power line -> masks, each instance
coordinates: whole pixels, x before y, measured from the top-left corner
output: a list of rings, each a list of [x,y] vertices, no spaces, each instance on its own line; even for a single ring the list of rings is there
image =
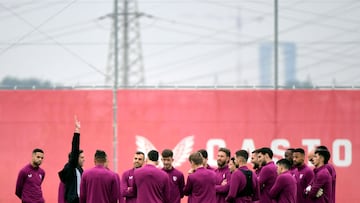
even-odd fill
[[[94,29],[93,25],[83,25],[85,26],[74,28],[76,29],[68,30],[64,30],[64,31],[52,34],[48,32],[45,33],[48,33],[53,37],[58,39],[64,37],[72,35],[77,34],[83,33]],[[37,39],[33,39],[32,42],[33,43],[39,42],[40,45],[44,40],[47,40],[47,38],[39,38]],[[106,43],[105,41],[104,43]]]
[[[210,77],[213,78],[215,76],[221,75],[227,73],[232,73],[234,70],[234,68],[225,68],[227,69],[223,69],[220,71],[216,71],[209,73],[202,74],[198,75],[191,76],[180,80],[168,82],[165,83],[168,84],[178,84],[183,83],[187,81],[191,81],[193,80],[205,78],[205,79]]]
[[[0,57],[5,53],[12,48],[16,46],[16,44],[20,42],[30,35],[31,34],[36,31],[42,26],[49,22],[54,18],[60,14],[64,11],[69,7],[74,4],[77,0],[74,0],[72,1],[60,10],[43,21],[43,22],[36,26],[30,31],[26,33],[21,37],[9,46],[1,50],[0,51]],[[7,10],[13,14],[17,16],[19,16],[16,14],[11,10],[7,8],[7,7],[0,3],[0,6]],[[24,20],[26,19],[20,18]],[[27,22],[26,20],[25,22]]]
[[[14,15],[20,19],[24,22],[32,27],[33,27],[33,29],[31,33],[36,31],[40,33],[53,41],[59,46],[72,55],[79,60],[86,64],[92,69],[101,74],[105,76],[105,73],[104,73],[99,69],[93,65],[88,62],[80,56],[63,45],[57,41],[52,37],[45,33],[40,30],[39,29],[40,26],[45,24],[45,22],[49,22],[50,19],[56,16],[57,15],[54,15],[46,20],[43,23],[36,27],[33,25],[28,21],[22,17],[11,10],[4,7],[6,9]],[[58,15],[59,14],[75,2],[74,0],[71,4],[69,4],[59,12],[55,13]],[[12,46],[16,46],[13,44],[12,44],[5,50],[9,50]],[[0,56],[5,53],[6,52],[2,52],[1,51]],[[28,35],[24,35],[25,37],[20,38],[21,40],[23,39]],[[0,4],[2,7],[3,5]]]
[[[207,57],[211,57],[205,62],[208,62],[212,60],[220,58],[222,56],[230,54],[229,47],[224,47],[226,48],[213,50],[211,51],[207,51],[198,55],[192,56],[167,63],[157,66],[153,67],[155,68],[152,68],[156,70],[155,74],[160,75],[170,71],[174,69],[178,69],[175,67],[188,63],[192,63],[195,61],[199,60],[199,58]],[[233,48],[232,47],[232,51],[238,50]],[[150,75],[147,76],[151,76],[151,73]]]
[[[214,40],[218,43],[239,43],[232,40],[232,41],[228,38],[218,38],[215,36],[210,36],[212,35],[205,37],[207,38],[203,38],[204,34],[202,34],[191,32],[184,31],[180,29],[165,27],[158,26],[154,26],[155,28],[159,28],[163,30],[164,31],[169,31],[173,33],[180,34],[188,35],[193,37],[196,36],[197,36],[204,40]],[[182,43],[186,43],[188,42],[184,42]],[[200,43],[202,42],[198,42],[196,43]],[[221,34],[223,34],[222,32]]]
[[[89,20],[75,23],[68,25],[52,28],[43,31],[55,38],[59,38],[67,36],[81,33],[92,30],[93,29],[97,29],[101,26],[98,24],[99,20],[97,19],[92,19],[94,20]],[[39,38],[37,39],[33,39],[29,35],[28,39],[32,39],[33,40],[32,41],[24,43],[20,43],[17,45],[28,44],[36,44],[36,42],[39,42],[39,45],[45,44],[41,42],[48,39],[47,38],[43,36],[35,36]],[[101,29],[106,29],[103,27],[101,27]],[[66,43],[61,43],[64,44],[68,44]],[[42,38],[39,37],[44,37]],[[108,42],[103,42],[106,43]],[[6,43],[1,43],[4,44]],[[47,43],[50,44],[52,43]]]
[[[108,45],[107,43],[109,42],[65,42],[61,42],[62,45],[75,46],[106,46]],[[58,42],[22,42],[24,43],[20,43],[16,46],[54,46],[54,45],[58,46]],[[0,42],[0,46],[2,45],[7,46],[11,44],[11,43]]]
[[[339,15],[342,13],[349,12],[357,8],[357,1],[326,1],[314,0],[310,3],[331,3],[337,7],[337,11],[333,12],[329,11],[323,12],[312,11],[312,9],[301,9],[309,2],[296,1],[303,3],[299,6],[295,6],[287,2],[279,9],[287,9],[286,13],[280,12],[282,19],[288,22],[293,22],[297,26],[283,27],[284,31],[292,27],[294,28],[289,31],[279,34],[294,33],[306,28],[313,29],[309,26],[316,26],[321,29],[327,29],[330,35],[313,42],[309,41],[296,41],[296,44],[302,49],[307,48],[307,50],[298,55],[312,64],[317,58],[318,65],[330,60],[334,66],[343,61],[343,65],[347,65],[349,71],[354,70],[348,60],[356,60],[356,56],[355,52],[351,52],[350,48],[355,49],[359,42],[354,36],[354,40],[340,41],[331,41],[337,40],[337,36],[345,35],[348,33],[358,33],[358,30],[349,29],[352,24],[356,25],[356,19],[348,17],[349,15]],[[155,56],[159,57],[168,52],[199,45],[205,45],[207,50],[211,49],[210,45],[228,45],[241,46],[245,48],[251,48],[255,45],[263,40],[268,40],[271,36],[266,33],[258,37],[253,37],[246,42],[244,39],[252,35],[240,36],[244,33],[238,33],[231,31],[214,27],[201,25],[196,25],[195,21],[188,24],[185,22],[182,24],[184,20],[173,22],[169,19],[153,19],[158,24],[148,25],[152,28],[164,31],[175,32],[182,36],[192,36],[194,40],[199,39],[198,41],[184,40],[186,41],[154,42],[151,41],[143,44],[150,45],[175,45],[171,48],[168,48],[150,53],[151,58]],[[270,5],[268,0],[257,0],[247,1],[235,0],[231,1],[225,0],[220,3],[217,1],[201,1],[216,5],[226,4],[226,8],[230,8],[252,12],[267,17],[273,14],[270,12],[266,12],[266,6]],[[164,71],[176,70],[179,66],[185,64],[204,63],[214,58],[212,54],[207,55],[203,56],[195,55],[194,56],[172,59],[167,63],[160,65],[161,70],[157,70],[154,65],[155,71]],[[73,27],[66,28],[62,30],[51,32],[51,36],[58,38],[68,36],[86,31],[91,29],[91,25],[88,26],[79,24],[80,28]],[[187,4],[194,3],[193,0],[176,1],[164,0],[146,0],[140,2],[143,4],[165,4],[170,5],[175,3],[180,4]],[[102,42],[63,42],[60,44],[72,46],[79,45],[83,46],[88,45],[101,45]],[[265,12],[251,8],[247,9],[236,5],[228,5],[233,3],[249,5],[263,4],[261,8],[265,8]],[[16,44],[16,46],[27,46],[36,45],[35,41],[24,40]],[[58,45],[54,42],[43,41],[39,40],[40,41],[37,45],[46,46],[53,44]],[[308,70],[309,64],[299,66],[299,73]],[[334,47],[346,45],[344,48],[340,47],[339,50],[350,50],[348,51],[334,51]],[[310,17],[310,20],[305,20],[301,17],[296,17],[303,12],[303,16]],[[242,40],[231,40],[231,36],[236,37],[237,33]],[[85,1],[90,4],[95,3],[101,4],[101,1]],[[214,33],[206,33],[196,32],[201,30],[206,31],[213,31]],[[250,65],[255,68],[254,62],[259,59],[257,57]],[[0,44],[4,46],[10,44],[5,42]],[[321,67],[314,65],[312,68],[317,69]],[[191,58],[189,62],[183,61],[188,59]],[[316,52],[322,52],[316,56]],[[61,3],[63,1],[56,1],[54,2]],[[171,68],[172,63],[175,67]],[[345,67],[342,72],[347,70]],[[258,18],[254,18],[250,20],[255,20]],[[244,24],[249,23],[246,20]],[[168,63],[171,65],[165,67]],[[349,7],[353,7],[350,11]],[[329,16],[329,13],[334,15]]]
[[[297,26],[293,26],[292,29],[296,29],[300,27],[298,24]],[[308,22],[312,22],[313,20],[304,22],[300,23],[302,24],[307,24]],[[291,29],[288,28],[287,30],[289,31]],[[343,30],[346,31],[350,31],[348,30]],[[352,6],[352,8],[353,8],[353,7]],[[318,15],[318,17],[319,17],[319,16]]]
[[[314,69],[315,68],[316,70],[316,65],[322,64],[323,63],[327,63],[329,62],[342,65],[347,62],[342,61],[338,61],[338,58],[334,58],[334,56],[338,55],[351,51],[356,51],[353,47],[357,46],[355,45],[351,47],[347,47],[346,49],[339,49],[331,55],[320,58],[317,57],[315,62],[308,64],[304,66],[298,68],[297,71],[298,73],[308,69],[310,68]],[[349,57],[353,57],[359,55],[357,54],[353,55],[349,56]],[[359,63],[358,61],[357,63]]]
[[[326,52],[329,50],[329,49],[330,48],[326,48],[321,51]],[[308,54],[306,55],[312,56],[312,53],[309,53],[309,51],[307,51]],[[293,26],[292,29],[294,29],[299,26],[297,25],[295,26]],[[349,32],[350,30],[342,30],[344,32]],[[286,31],[289,31],[290,30],[288,27]],[[282,34],[283,32],[284,31],[279,32]],[[339,35],[343,34],[341,33],[337,34]],[[334,10],[339,10],[337,8]],[[333,37],[335,36],[331,37],[329,38],[335,38]],[[336,53],[339,54],[343,54],[341,53]],[[352,9],[354,8],[353,6]],[[351,30],[352,31],[353,31],[355,30]],[[326,40],[328,40],[327,38]],[[335,45],[337,45],[336,43]]]
[[[48,8],[54,5],[63,4],[65,3],[63,2],[49,2],[34,0],[35,1],[30,1],[26,3],[21,3],[21,4],[9,7],[6,8],[9,9],[15,12],[15,11],[23,14],[35,12],[38,12],[39,10],[43,10]],[[12,17],[12,15],[11,13],[7,14],[5,13],[1,13],[0,16],[0,21],[2,21],[6,20],[10,17]],[[26,8],[29,6],[36,6],[31,8]],[[39,4],[41,5],[36,5]]]

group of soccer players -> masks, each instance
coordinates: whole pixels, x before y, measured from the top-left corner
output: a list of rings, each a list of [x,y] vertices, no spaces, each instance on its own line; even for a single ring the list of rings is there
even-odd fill
[[[141,152],[136,152],[134,158],[134,168],[123,173],[121,180],[122,196],[126,202],[149,203],[165,202],[170,203],[179,203],[184,196],[188,196],[188,203],[219,203],[232,202],[239,203],[248,202],[271,203],[277,202],[282,203],[297,203],[318,202],[335,203],[335,193],[336,173],[333,166],[329,163],[330,153],[326,146],[318,146],[308,154],[308,159],[312,164],[311,168],[305,162],[305,151],[301,148],[291,148],[286,150],[283,158],[274,163],[272,150],[267,147],[259,148],[251,153],[252,169],[248,168],[249,153],[245,150],[239,150],[235,152],[235,156],[231,157],[230,149],[224,148],[219,148],[217,156],[217,168],[213,168],[207,164],[207,151],[202,149],[192,153],[189,157],[191,168],[188,172],[186,182],[182,172],[173,167],[173,152],[167,148],[161,152],[161,159],[163,166],[160,170],[156,167],[160,156],[156,150],[149,151],[145,162],[145,154]]]
[[[208,165],[208,155],[206,150],[201,149],[194,152],[188,157],[191,167],[186,173],[186,182],[184,173],[174,167],[174,154],[172,150],[166,148],[160,153],[154,149],[145,154],[139,151],[134,154],[132,168],[123,172],[121,177],[107,168],[107,154],[101,150],[96,151],[94,157],[95,166],[83,172],[84,154],[79,148],[80,140],[80,122],[75,119],[75,130],[72,142],[72,150],[69,156],[69,161],[59,173],[60,181],[58,203],[115,203],[119,202],[134,203],[180,203],[183,196],[188,196],[188,203],[224,203],[228,202],[243,203],[253,202],[264,203],[335,203],[336,172],[333,166],[329,163],[330,153],[326,146],[319,146],[308,153],[308,159],[312,166],[308,166],[305,162],[306,158],[303,148],[291,148],[286,150],[284,156],[275,163],[273,159],[273,151],[267,147],[256,149],[250,154],[245,150],[237,150],[232,158],[229,148],[219,148],[217,154],[217,168]],[[39,167],[44,157],[44,152],[39,149],[34,149],[31,163],[25,166],[19,173],[16,188],[16,195],[24,202],[31,202],[44,203],[41,187],[46,172]],[[248,162],[250,155],[252,161]],[[161,162],[163,167],[158,167]]]

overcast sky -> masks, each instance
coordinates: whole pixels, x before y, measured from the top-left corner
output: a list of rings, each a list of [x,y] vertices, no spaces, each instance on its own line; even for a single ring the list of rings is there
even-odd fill
[[[141,47],[130,53],[134,56],[141,54],[143,61],[145,85],[165,84],[174,85],[258,85],[262,84],[260,67],[270,69],[265,75],[273,84],[273,52],[266,52],[268,57],[261,57],[261,48],[272,43],[274,36],[274,4],[272,0],[138,0],[138,12],[146,14],[138,18]],[[111,36],[112,18],[108,15],[113,12],[114,2],[109,0],[0,0],[0,80],[7,76],[22,78],[33,77],[65,85],[105,85],[105,75],[109,74],[107,66],[113,64]],[[360,0],[279,0],[279,84],[283,84],[286,79],[284,68],[290,66],[284,62],[287,52],[283,45],[293,45],[293,62],[295,78],[300,81],[310,80],[317,85],[360,85],[360,32]],[[135,79],[141,67],[136,64],[130,68]],[[122,50],[120,48],[119,63],[122,63]],[[119,0],[121,6],[124,2]],[[123,36],[120,29],[119,34]]]

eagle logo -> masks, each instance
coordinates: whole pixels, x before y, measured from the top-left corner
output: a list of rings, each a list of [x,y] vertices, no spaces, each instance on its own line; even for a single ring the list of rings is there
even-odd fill
[[[173,167],[178,167],[182,165],[188,158],[193,148],[194,142],[194,136],[188,136],[184,138],[175,146],[175,148],[171,151],[173,151],[174,157]],[[136,142],[137,150],[140,151],[144,152],[146,155],[149,151],[153,150],[157,150],[153,144],[146,138],[142,136],[138,135],[136,137]],[[159,164],[161,168],[162,167],[162,163],[160,162]]]

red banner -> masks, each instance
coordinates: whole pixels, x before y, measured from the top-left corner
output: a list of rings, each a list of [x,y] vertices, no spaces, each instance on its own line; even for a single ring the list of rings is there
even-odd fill
[[[134,151],[155,148],[160,151],[167,147],[175,151],[175,165],[185,173],[189,167],[187,157],[190,152],[203,148],[208,150],[210,164],[216,164],[215,156],[219,147],[226,146],[234,152],[239,149],[253,150],[267,145],[273,149],[275,159],[282,158],[285,148],[294,147],[302,147],[307,151],[317,145],[327,145],[332,154],[331,161],[337,171],[337,202],[356,202],[355,191],[360,185],[352,177],[360,168],[360,164],[353,161],[352,155],[359,152],[360,114],[360,91],[320,90],[313,91],[287,90],[274,91],[270,90],[119,90],[118,95],[118,174],[131,167]],[[41,147],[45,152],[45,158],[42,166],[46,172],[43,190],[46,202],[57,202],[58,173],[67,160],[67,155],[71,148],[71,140],[74,127],[73,117],[76,114],[81,122],[81,146],[86,156],[85,169],[93,166],[93,156],[96,149],[103,149],[109,154],[110,168],[113,168],[112,92],[107,90],[75,90],[57,91],[0,91],[0,130],[2,139],[0,151],[3,155],[3,163],[0,167],[0,202],[16,202],[15,186],[18,170],[30,161],[32,148]]]

